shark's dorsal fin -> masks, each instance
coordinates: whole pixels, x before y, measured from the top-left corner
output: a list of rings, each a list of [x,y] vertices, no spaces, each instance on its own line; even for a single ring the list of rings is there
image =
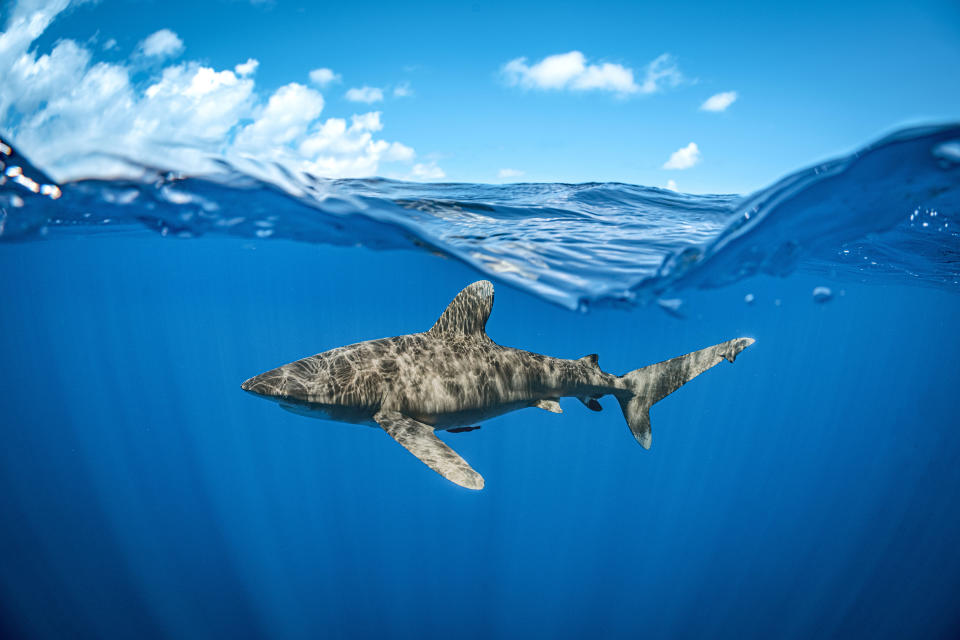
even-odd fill
[[[466,287],[457,295],[428,333],[434,337],[473,336],[486,338],[485,327],[491,312],[494,298],[494,289],[491,282],[485,280],[474,283]]]

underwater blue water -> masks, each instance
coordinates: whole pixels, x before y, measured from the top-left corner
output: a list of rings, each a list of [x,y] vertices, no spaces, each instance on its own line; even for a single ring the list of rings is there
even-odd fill
[[[75,182],[41,190],[50,181],[11,148],[0,190],[0,422],[0,633],[15,638],[354,638],[358,637],[951,638],[960,634],[960,335],[960,239],[960,126],[902,131],[850,157],[800,172],[753,196],[691,196],[629,185],[419,185],[381,181],[321,181],[305,176],[250,176],[227,166],[221,174],[193,178],[141,167],[131,176]],[[470,492],[433,473],[377,429],[303,418],[240,391],[240,381],[274,366],[349,342],[426,330],[461,287],[482,277],[492,277],[498,290],[487,333],[499,343],[568,358],[598,352],[603,370],[619,373],[741,335],[758,340],[732,364],[722,363],[652,408],[653,448],[639,448],[610,397],[597,414],[568,399],[561,416],[530,408],[486,422],[480,431],[442,436],[487,479],[484,491]]]

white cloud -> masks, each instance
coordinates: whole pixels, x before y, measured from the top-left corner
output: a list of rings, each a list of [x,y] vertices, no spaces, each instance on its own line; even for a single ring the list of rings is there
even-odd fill
[[[445,172],[432,161],[428,163],[418,163],[413,166],[410,177],[415,180],[429,180],[433,181],[442,179],[446,177]]]
[[[128,135],[133,146],[142,146],[151,139],[178,142],[201,142],[215,145],[226,136],[238,120],[249,112],[253,102],[253,80],[239,78],[230,70],[219,71],[194,63],[185,63],[165,68],[159,80],[145,89],[141,96],[129,83],[129,77],[124,74],[123,102],[117,109],[126,113],[118,114],[119,123],[131,123]],[[124,68],[110,65],[116,73],[122,73]],[[95,114],[88,114],[92,120],[97,121]]]
[[[408,97],[413,95],[413,91],[408,81],[396,86],[393,90],[393,96],[396,98],[404,97]]]
[[[261,149],[280,144],[286,144],[303,137],[311,123],[318,118],[324,107],[324,101],[322,95],[311,89],[296,83],[291,83],[279,88],[270,98],[266,106],[261,109],[255,121],[241,130],[237,137],[237,144],[245,149]]]
[[[381,130],[383,126],[380,119],[381,112],[377,111],[363,114],[356,114],[351,117],[352,125],[355,128],[360,131],[369,131],[373,132]]]
[[[641,92],[649,94],[661,91],[665,88],[674,87],[684,82],[685,78],[672,55],[665,53],[652,60],[645,68],[644,81],[641,86]]]
[[[679,170],[684,170],[693,167],[701,161],[701,156],[700,151],[696,143],[692,142],[672,153],[669,159],[663,166],[664,169]]]
[[[364,86],[360,88],[351,88],[346,92],[345,97],[349,100],[355,102],[372,103],[382,101],[384,96],[382,89],[368,86]]]
[[[182,41],[175,32],[168,29],[162,29],[153,33],[140,43],[139,49],[144,56],[162,59],[174,56],[182,52],[184,46]]]
[[[615,91],[621,93],[634,93],[638,87],[634,82],[632,70],[617,64],[605,63],[599,65],[587,64],[585,56],[580,51],[572,51],[567,53],[548,56],[533,65],[528,65],[526,58],[518,58],[510,61],[504,66],[503,71],[508,83],[526,88],[544,89],[601,90]]]
[[[317,68],[309,72],[309,78],[312,83],[321,88],[322,88],[334,82],[339,82],[341,79],[341,75],[328,68]]]
[[[372,134],[382,128],[379,111],[352,116],[350,126],[343,118],[330,118],[303,140],[298,149],[302,157],[312,158],[304,163],[305,170],[318,175],[330,175],[352,177],[370,176],[376,172],[380,162],[411,162],[416,154],[412,148],[397,142],[390,143],[374,139]]]
[[[713,112],[722,112],[735,102],[738,96],[736,91],[729,91],[716,94],[707,99],[700,107],[701,110]]]
[[[392,142],[384,155],[384,160],[390,162],[410,162],[415,156],[415,152],[412,148],[398,142]]]
[[[11,105],[23,113],[31,113],[53,95],[72,92],[78,84],[90,62],[90,53],[71,40],[62,40],[57,43],[49,54],[44,54],[38,57],[31,53],[0,58],[3,65],[1,75],[4,79],[0,93],[0,116],[2,116],[6,106]]]
[[[259,66],[259,61],[249,57],[248,60],[244,63],[237,64],[234,68],[235,73],[239,76],[244,77],[249,76],[254,74]]]
[[[18,53],[25,53],[31,43],[45,31],[54,18],[68,7],[70,0],[55,0],[30,2],[23,0],[15,3],[9,15],[5,31],[0,36],[0,60],[8,62],[14,58]]]
[[[678,191],[676,182],[672,179],[668,179],[667,183],[666,184],[663,188],[667,190],[674,191],[674,192]]]
[[[115,38],[111,38],[105,42],[103,46],[103,51],[108,51],[113,49],[117,47],[117,42]]]
[[[320,119],[325,104],[320,92],[293,82],[267,95],[258,93],[253,77],[257,64],[253,59],[223,70],[193,61],[166,65],[144,80],[140,58],[151,52],[170,52],[171,46],[143,43],[128,61],[111,63],[93,60],[93,52],[71,39],[58,40],[46,54],[30,47],[68,3],[64,0],[20,0],[12,9],[0,41],[0,121],[19,147],[57,180],[122,174],[125,165],[119,160],[103,160],[112,156],[191,173],[215,169],[211,161],[220,158],[254,169],[279,163],[293,175],[304,170],[325,177],[364,177],[378,174],[381,163],[412,163],[417,155],[410,146],[378,138],[383,126],[380,112],[360,113],[348,118]],[[433,163],[420,165],[417,175],[442,177],[442,170]]]
[[[667,54],[661,55],[645,67],[643,83],[636,83],[633,69],[610,62],[590,64],[581,51],[572,51],[567,53],[551,55],[531,65],[523,57],[508,61],[501,70],[508,84],[530,89],[586,91],[593,90],[608,91],[623,95],[638,93],[652,93],[660,90],[665,86],[674,86],[682,81],[683,77],[672,57]]]
[[[509,178],[519,177],[524,175],[524,171],[515,169],[507,168],[503,168],[498,171],[498,177],[502,179]]]

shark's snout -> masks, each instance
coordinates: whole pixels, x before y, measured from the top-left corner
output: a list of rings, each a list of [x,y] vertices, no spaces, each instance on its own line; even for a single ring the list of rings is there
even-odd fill
[[[241,384],[242,390],[261,396],[277,396],[279,390],[276,384],[273,383],[272,376],[268,376],[261,374],[248,379]]]
[[[287,399],[298,400],[306,400],[310,394],[296,363],[292,363],[265,372],[248,379],[240,385],[243,390],[261,397],[273,400]]]

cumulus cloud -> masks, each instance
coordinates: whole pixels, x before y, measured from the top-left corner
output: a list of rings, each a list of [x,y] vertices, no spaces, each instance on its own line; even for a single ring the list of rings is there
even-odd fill
[[[413,166],[410,177],[415,180],[428,180],[433,181],[445,178],[445,172],[432,161],[428,163],[418,163]]]
[[[253,75],[259,66],[259,61],[249,57],[248,60],[244,63],[237,64],[234,68],[235,73],[239,76],[244,77]]]
[[[44,54],[38,57],[32,54],[21,54],[17,51],[10,51],[11,55],[0,56],[4,80],[0,88],[0,115],[5,115],[6,107],[14,106],[21,112],[27,113],[38,109],[42,103],[65,93],[61,90],[69,87],[73,92],[89,66],[91,54],[72,40],[62,40],[57,43],[49,54]],[[0,117],[0,122],[8,119]]]
[[[498,171],[498,177],[502,179],[519,177],[524,175],[524,171],[515,169],[507,168],[503,168]]]
[[[363,114],[356,114],[351,117],[352,126],[357,128],[358,130],[375,132],[382,129],[383,125],[380,118],[382,112],[376,111]]]
[[[395,98],[408,97],[413,95],[413,90],[408,82],[404,82],[394,87],[393,91],[393,95]]]
[[[696,143],[692,142],[672,153],[669,159],[663,166],[664,169],[677,170],[683,170],[691,168],[701,161],[701,156],[700,151]]]
[[[218,71],[193,62],[164,68],[159,80],[150,85],[140,94],[130,83],[129,74],[122,67],[111,65],[96,65],[87,76],[99,68],[116,75],[114,107],[117,112],[115,123],[118,133],[138,147],[151,138],[206,144],[215,144],[224,138],[238,120],[248,113],[253,103],[253,80],[240,78],[231,70]],[[70,119],[77,123],[84,117],[98,123],[96,116],[82,109]],[[77,93],[80,101],[84,95],[82,91]]]
[[[311,123],[318,118],[324,107],[323,95],[296,82],[281,87],[270,97],[265,107],[261,108],[255,121],[242,129],[237,137],[237,144],[246,149],[262,149],[278,144],[283,145],[303,137]]]
[[[315,85],[322,88],[330,84],[341,80],[341,75],[328,68],[318,68],[310,71],[309,76],[310,81]]]
[[[343,118],[330,118],[303,140],[298,149],[302,156],[312,158],[305,166],[309,172],[319,175],[372,175],[380,162],[408,162],[413,160],[415,154],[413,149],[401,143],[374,139],[373,134],[383,128],[378,111],[351,116],[350,124]]]
[[[386,151],[385,155],[385,159],[389,161],[402,162],[409,162],[415,157],[415,153],[412,148],[398,142],[393,142]]]
[[[130,61],[111,63],[93,60],[93,52],[71,39],[59,39],[47,53],[32,49],[33,43],[69,4],[66,0],[22,0],[12,7],[0,41],[0,121],[17,145],[57,180],[106,175],[122,169],[123,163],[96,164],[91,155],[97,153],[127,158],[155,166],[166,166],[188,172],[212,170],[215,157],[259,167],[271,159],[294,173],[304,171],[327,177],[360,177],[378,174],[382,163],[412,163],[417,155],[410,146],[378,138],[383,126],[380,112],[358,113],[349,118],[320,118],[325,108],[323,96],[316,90],[298,83],[287,84],[266,95],[258,92],[253,77],[258,62],[252,58],[226,70],[193,61],[169,64],[145,76],[137,59],[146,56],[166,56],[183,46],[181,40],[146,38]],[[420,165],[417,174],[434,178],[443,171],[433,163]]]
[[[70,3],[70,0],[50,0],[46,2],[31,2],[22,0],[14,4],[9,14],[6,29],[0,36],[0,59],[6,60],[11,59],[21,52],[25,52],[31,43],[43,33],[58,14],[65,10]]]
[[[589,63],[581,51],[571,51],[567,53],[548,56],[533,64],[528,64],[527,58],[521,57],[510,61],[503,66],[502,73],[508,84],[529,89],[585,91],[608,91],[623,95],[638,93],[650,94],[659,91],[666,86],[674,86],[682,81],[683,77],[671,55],[663,54],[644,67],[642,82],[637,83],[633,69],[615,63],[605,62],[595,64]]]
[[[382,89],[368,86],[364,86],[359,88],[351,88],[346,92],[345,97],[349,100],[354,102],[371,103],[382,101],[384,96]]]
[[[182,52],[184,47],[183,42],[176,33],[168,29],[162,29],[153,33],[140,43],[139,49],[145,57],[162,59],[175,56]]]
[[[718,93],[710,97],[701,105],[700,109],[704,111],[717,112],[722,112],[735,102],[738,96],[736,91]]]

